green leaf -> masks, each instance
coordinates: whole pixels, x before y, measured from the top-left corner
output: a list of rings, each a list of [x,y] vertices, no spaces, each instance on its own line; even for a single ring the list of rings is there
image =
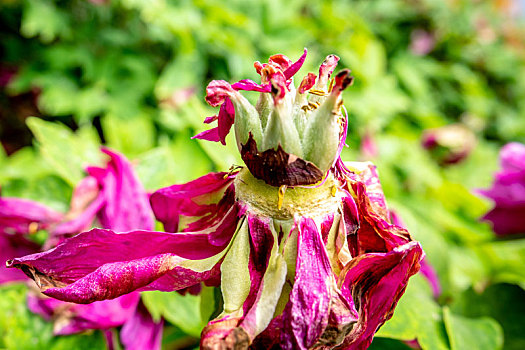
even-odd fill
[[[203,327],[207,324],[208,319],[203,319],[201,315],[207,315],[207,312],[201,312],[201,295],[195,296],[188,293],[184,296],[176,292],[161,292],[156,291],[152,292],[145,292],[141,294],[144,302],[154,319],[158,320],[162,316],[168,321],[181,329],[185,332],[195,337],[199,338]]]
[[[493,318],[503,327],[504,339],[504,348],[507,350],[521,350],[525,348],[525,327],[523,321],[523,316],[525,313],[525,290],[516,285],[504,284],[497,284],[488,287],[482,291],[477,292],[472,289],[455,296],[451,308],[452,312],[469,317],[476,318],[488,316]]]
[[[400,300],[395,310],[394,315],[378,332],[376,336],[404,340],[410,340],[417,339],[423,350],[449,349],[448,342],[443,322],[441,309],[437,303],[432,299],[430,291],[426,281],[420,276],[414,276],[410,281],[404,296]]]
[[[24,9],[20,32],[27,37],[32,37],[39,36],[43,43],[48,43],[52,41],[58,36],[66,36],[70,35],[69,19],[66,12],[58,8],[52,3],[48,1],[36,0],[30,0],[25,2],[26,6]]]
[[[487,350],[494,350],[501,349],[503,344],[503,332],[500,325],[494,319],[486,317],[473,319],[455,315],[451,312],[449,308],[445,307],[443,311],[444,322],[449,336],[451,346],[451,350],[468,350],[472,349]]]
[[[149,150],[153,147],[155,139],[155,130],[150,117],[144,115],[126,119],[120,118],[113,115],[105,115],[101,121],[107,146],[125,154],[129,159],[133,159],[139,154]]]
[[[87,127],[81,128],[75,133],[66,126],[62,124],[44,121],[38,118],[32,117],[27,120],[27,124],[35,136],[42,154],[49,164],[69,183],[73,186],[84,177],[84,170],[86,166],[99,165],[102,163],[102,156],[99,147],[98,137],[95,130]]]
[[[101,332],[91,332],[80,335],[64,336],[53,336],[53,323],[44,321],[41,317],[31,313],[26,306],[26,295],[27,287],[23,284],[13,284],[0,287],[0,308],[2,311],[0,314],[0,349],[15,350],[21,349],[28,350],[48,349],[59,350],[77,349],[82,350],[105,348],[104,341]]]

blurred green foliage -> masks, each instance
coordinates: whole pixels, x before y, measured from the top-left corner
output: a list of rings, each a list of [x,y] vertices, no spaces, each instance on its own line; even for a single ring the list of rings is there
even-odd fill
[[[421,277],[412,280],[391,321],[381,329],[371,348],[384,349],[407,349],[402,341],[417,338],[422,349],[524,349],[525,331],[522,320],[525,310],[525,240],[497,241],[488,224],[477,221],[491,206],[473,193],[473,189],[488,187],[498,166],[498,147],[510,141],[525,142],[525,35],[518,19],[511,18],[500,5],[506,2],[458,0],[439,1],[425,0],[284,1],[210,0],[120,0],[92,2],[85,0],[0,0],[0,76],[15,73],[0,94],[2,122],[0,136],[8,153],[25,144],[22,136],[14,140],[8,136],[26,123],[34,136],[33,147],[24,147],[12,155],[0,154],[2,196],[30,197],[65,213],[74,185],[83,177],[84,167],[102,162],[98,148],[102,143],[133,158],[140,178],[148,190],[192,179],[213,170],[226,170],[233,164],[241,164],[232,141],[225,147],[189,138],[205,128],[201,120],[217,112],[203,102],[205,85],[212,79],[257,79],[252,63],[279,52],[296,60],[306,46],[310,53],[300,74],[314,70],[327,54],[334,53],[341,57],[340,67],[351,67],[357,83],[345,92],[345,104],[349,111],[349,148],[342,153],[345,160],[364,159],[358,148],[364,135],[371,135],[379,150],[370,159],[376,163],[390,206],[400,215],[415,238],[423,243],[429,263],[436,269],[444,292],[437,301]],[[53,338],[51,326],[25,309],[25,285],[1,287],[0,348],[103,348],[100,333]],[[219,303],[209,290],[201,296],[147,293],[143,297],[155,317],[163,316],[170,325],[165,332],[164,343],[169,348],[195,347],[199,332]],[[422,130],[460,122],[475,134],[478,141],[472,154],[460,164],[443,168],[419,145]]]

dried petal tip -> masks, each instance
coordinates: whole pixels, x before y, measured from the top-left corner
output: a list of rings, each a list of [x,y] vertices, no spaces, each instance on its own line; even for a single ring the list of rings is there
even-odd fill
[[[309,90],[314,86],[315,82],[317,76],[313,73],[308,73],[308,75],[304,77],[298,89],[298,92],[302,94]]]
[[[335,83],[333,88],[332,93],[338,94],[344,90],[349,86],[353,84],[354,78],[354,77],[350,75],[351,71],[348,69],[344,69],[338,73],[335,78]]]
[[[339,57],[335,55],[330,55],[326,57],[326,58],[319,68],[319,79],[317,84],[317,88],[322,89],[326,86],[330,78],[330,77],[338,63],[339,59]]]

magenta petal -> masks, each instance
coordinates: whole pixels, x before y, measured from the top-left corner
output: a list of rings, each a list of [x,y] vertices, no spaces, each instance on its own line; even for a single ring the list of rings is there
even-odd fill
[[[229,97],[235,91],[229,83],[223,80],[212,80],[208,85],[206,89],[206,100],[211,106],[215,107],[219,105],[224,103],[225,99]]]
[[[494,232],[499,235],[520,234],[525,233],[525,205],[523,206],[517,206],[513,208],[506,208],[497,206],[486,214],[481,220],[491,221]]]
[[[307,50],[305,47],[303,55],[294,63],[284,71],[284,75],[286,79],[287,80],[294,76],[297,73],[304,63],[307,54]]]
[[[216,203],[204,204],[198,204],[197,199],[201,203],[203,199],[212,198],[223,190],[232,183],[234,176],[227,173],[222,172],[220,173],[211,173],[185,184],[175,185],[161,189],[152,194],[150,198],[150,203],[157,220],[163,223],[166,231],[171,232],[175,232],[179,230],[179,222],[180,216],[197,217],[203,216],[213,211],[217,205]]]
[[[268,92],[272,91],[270,85],[266,84],[267,85],[258,84],[253,81],[249,79],[244,79],[231,85],[233,89],[238,90],[249,91]]]
[[[28,296],[28,305],[31,311],[41,315],[45,318],[55,320],[54,333],[58,335],[76,334],[91,329],[107,329],[123,325],[134,313],[140,298],[139,293],[131,293],[112,300],[99,301],[89,304],[74,304],[65,302],[51,298],[32,296]]]
[[[186,259],[199,260],[204,259],[220,253],[229,241],[223,239],[225,245],[219,246],[210,243],[210,235],[198,233],[176,234],[162,232],[134,231],[118,234],[109,230],[94,229],[69,239],[52,250],[8,261],[9,267],[18,267],[35,280],[45,294],[61,300],[79,303],[89,303],[94,301],[114,298],[139,289],[150,290],[149,286],[164,276],[171,275],[182,277],[173,281],[172,290],[186,288],[211,277],[211,271],[197,272],[176,265]]]
[[[91,167],[87,169],[88,173],[95,178],[96,178],[101,188],[101,195],[105,200],[105,204],[98,215],[102,227],[108,228],[119,231],[128,231],[134,229],[152,230],[154,226],[153,214],[149,204],[148,196],[134,172],[131,163],[122,155],[105,148],[101,150],[111,158],[105,169]]]
[[[229,132],[234,122],[235,118],[235,111],[234,106],[230,98],[226,98],[224,103],[221,105],[218,116],[218,124],[220,141],[224,145],[226,144],[225,139]]]
[[[41,249],[36,243],[29,241],[21,235],[15,235],[13,236],[0,232],[0,285],[5,283],[23,280],[27,277],[20,271],[13,269],[6,269],[6,263],[7,260],[37,252]]]
[[[432,266],[427,260],[425,257],[421,262],[421,269],[420,271],[427,280],[431,287],[433,294],[434,298],[438,299],[441,294],[441,286],[438,275],[437,274],[435,270]]]
[[[29,200],[16,198],[0,198],[0,232],[4,232],[10,234],[24,234],[42,229],[47,229],[52,225],[58,223],[62,218],[62,214],[55,211],[41,204]]]
[[[345,340],[343,347],[347,349],[366,349],[372,341],[373,336],[380,326],[390,318],[398,301],[404,292],[408,282],[409,277],[417,273],[420,267],[420,262],[424,254],[418,242],[410,242],[387,253],[368,253],[355,258],[346,266],[341,275],[342,284],[341,289],[344,295],[349,298],[353,298],[354,303],[358,306],[359,320]]]
[[[525,169],[525,145],[517,142],[513,142],[504,146],[501,150],[500,157],[500,161],[502,166],[504,170],[511,171],[520,171]]]
[[[284,312],[283,319],[285,324],[284,345],[288,348],[306,349],[311,347],[323,333],[328,323],[332,287],[331,283],[335,283],[327,253],[314,221],[309,218],[302,218],[299,223],[298,250],[295,280],[288,304]]]
[[[51,238],[50,242],[45,242],[48,247],[51,243],[54,246],[60,242],[60,236],[73,235],[88,229],[90,228],[98,212],[100,211],[104,204],[104,199],[102,196],[98,196],[95,200],[88,205],[78,216],[73,219],[59,224],[53,229],[51,233],[54,238]]]
[[[501,235],[518,234],[525,233],[525,220],[523,220],[525,213],[525,145],[517,143],[511,143],[504,146],[500,153],[500,161],[502,168],[495,176],[494,182],[491,188],[487,190],[478,190],[478,193],[493,200],[495,205],[493,209],[486,214],[482,219],[483,220],[492,222],[493,229],[496,234]]]
[[[156,323],[142,302],[137,305],[134,315],[124,324],[120,333],[121,341],[126,350],[141,350],[145,349],[152,350],[160,350],[161,346],[163,329],[163,319]]]
[[[273,236],[270,228],[270,224],[269,220],[265,220],[255,215],[247,215],[250,235],[250,246],[251,248],[249,264],[250,276],[251,283],[250,292],[243,306],[245,314],[248,312],[248,308],[252,307],[254,303],[265,272],[269,262],[271,250],[273,246],[274,242]]]
[[[210,141],[214,142],[218,142],[221,140],[219,136],[219,129],[220,128],[216,127],[215,128],[207,130],[204,131],[192,137],[192,139],[198,139]]]

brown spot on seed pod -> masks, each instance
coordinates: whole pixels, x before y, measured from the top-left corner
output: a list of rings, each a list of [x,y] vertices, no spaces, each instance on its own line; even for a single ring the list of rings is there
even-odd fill
[[[296,156],[285,152],[279,144],[277,150],[271,149],[261,152],[258,151],[256,142],[250,132],[249,138],[246,144],[242,145],[241,152],[241,156],[246,165],[254,177],[263,180],[269,185],[279,187],[283,185],[289,186],[310,185],[320,181],[323,177],[323,173],[317,166],[310,162]]]

